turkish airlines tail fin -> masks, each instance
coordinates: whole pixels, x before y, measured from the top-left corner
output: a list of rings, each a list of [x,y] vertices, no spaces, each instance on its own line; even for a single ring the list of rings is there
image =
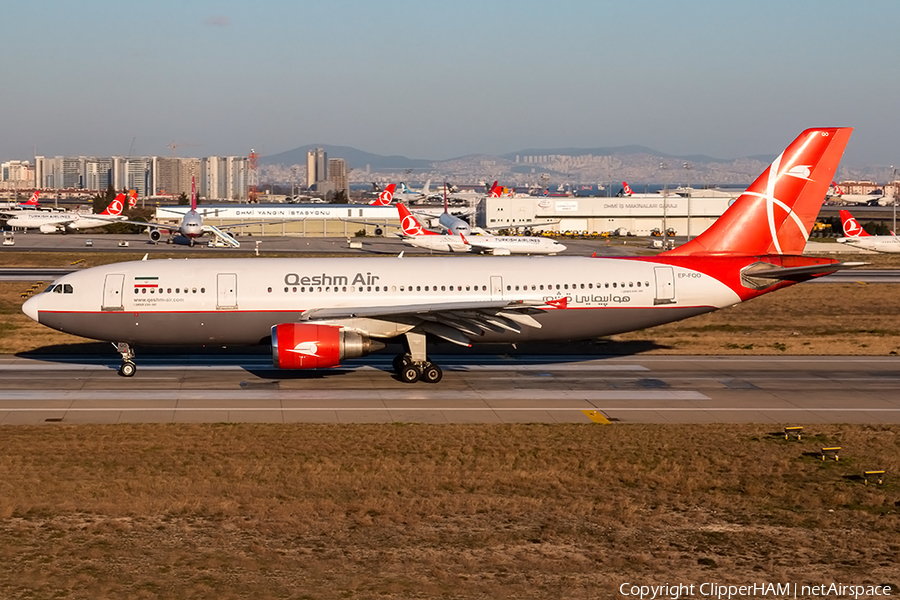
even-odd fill
[[[387,206],[392,204],[393,199],[393,195],[396,188],[395,184],[391,183],[382,191],[377,198],[369,203],[370,205],[379,206]]]
[[[623,181],[622,183],[623,187],[623,190],[626,195],[633,195],[633,191],[627,183],[627,182]]]
[[[492,185],[489,196],[493,198],[497,198],[501,196],[502,191],[502,187],[498,186],[498,182],[496,180]]]
[[[844,193],[842,189],[836,182],[832,181],[832,183],[833,193],[838,196],[840,196]]]
[[[192,177],[192,182],[191,205],[191,210],[196,212],[197,203],[195,179],[196,178]]]
[[[664,254],[677,255],[738,254],[744,255],[787,254],[798,255],[803,252],[810,232],[851,134],[853,128],[813,128],[801,133],[713,225],[697,238]]]
[[[35,190],[35,191],[29,200],[25,202],[20,203],[20,206],[35,207],[39,206],[38,200],[39,194],[39,190]]]
[[[120,216],[122,212],[123,208],[123,204],[125,200],[125,193],[119,193],[111,202],[105,210],[100,213],[101,215],[112,216]]]
[[[401,223],[401,230],[404,235],[409,236],[438,235],[433,232],[425,229],[415,216],[411,214],[409,210],[403,204],[398,202],[397,205],[399,216]]]
[[[136,190],[130,190],[128,194],[128,208],[133,210],[136,206],[137,202],[137,194]]]
[[[839,212],[844,234],[847,237],[868,237],[870,236],[862,227],[849,211],[845,210],[840,210]]]

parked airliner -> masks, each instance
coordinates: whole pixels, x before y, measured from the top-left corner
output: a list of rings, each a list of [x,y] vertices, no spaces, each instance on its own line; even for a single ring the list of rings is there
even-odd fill
[[[872,235],[865,231],[855,218],[846,210],[839,211],[845,237],[835,240],[839,243],[866,250],[888,253],[900,253],[900,238],[895,235]]]
[[[7,202],[3,208],[15,210],[17,212],[23,209],[35,209],[39,208],[39,204],[38,199],[40,190],[35,190],[35,191],[28,201],[22,202]],[[10,214],[9,212],[5,212],[2,214]]]
[[[202,216],[197,209],[196,186],[192,177],[191,208],[184,215],[179,225],[173,225],[154,222],[136,221],[127,220],[123,222],[147,227],[148,237],[154,242],[158,242],[162,237],[161,230],[170,232],[169,243],[174,242],[194,246],[196,239],[207,233],[212,233],[220,240],[229,246],[236,248],[240,246],[240,242],[233,236],[225,231],[226,229],[251,225],[256,223],[244,223],[217,227],[210,225],[204,225]]]
[[[120,193],[113,199],[105,210],[96,215],[92,213],[72,211],[52,212],[37,210],[23,210],[7,213],[12,216],[7,221],[7,226],[28,229],[38,229],[43,233],[52,233],[65,232],[105,226],[117,221],[124,221],[125,217],[121,216],[125,199],[125,193]]]
[[[712,226],[687,244],[655,256],[603,258],[583,257],[462,257],[286,258],[147,260],[94,267],[63,276],[23,305],[24,314],[43,325],[72,334],[114,342],[122,357],[121,376],[132,376],[136,370],[133,345],[225,345],[271,343],[274,366],[285,369],[329,368],[381,348],[385,340],[400,339],[407,350],[393,360],[399,380],[437,382],[442,378],[441,368],[427,359],[426,342],[428,335],[466,347],[476,343],[556,342],[604,336],[671,322],[731,306],[802,281],[861,264],[802,255],[810,231],[851,133],[851,128],[815,128],[802,132]]]
[[[457,234],[442,234],[425,229],[421,223],[402,203],[397,203],[403,241],[410,245],[425,249],[448,252],[470,252],[503,256],[513,254],[558,254],[565,250],[566,246],[548,238],[524,236],[498,236],[488,235],[468,236],[463,233]]]

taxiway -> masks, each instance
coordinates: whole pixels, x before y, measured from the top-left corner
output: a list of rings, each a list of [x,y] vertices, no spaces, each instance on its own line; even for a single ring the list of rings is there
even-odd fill
[[[0,424],[164,422],[310,422],[355,423],[375,422],[484,423],[535,422],[633,422],[900,423],[900,357],[843,357],[565,356],[450,355],[433,357],[444,369],[444,380],[438,385],[400,383],[389,373],[389,355],[374,355],[328,371],[277,371],[265,355],[232,356],[149,356],[139,359],[139,374],[130,380],[117,376],[113,357],[0,358]]]

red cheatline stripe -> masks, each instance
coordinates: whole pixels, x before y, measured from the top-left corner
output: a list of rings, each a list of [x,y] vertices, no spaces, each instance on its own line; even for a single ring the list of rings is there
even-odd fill
[[[155,288],[160,287],[156,284],[135,284],[134,288]]]

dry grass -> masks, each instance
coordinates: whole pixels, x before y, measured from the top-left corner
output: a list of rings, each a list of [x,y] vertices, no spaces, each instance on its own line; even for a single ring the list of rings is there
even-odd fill
[[[900,353],[900,297],[894,284],[823,284],[815,283],[795,286],[719,311],[678,322],[614,337],[622,341],[651,341],[662,348],[654,349],[653,353],[684,354],[755,354],[822,355],[894,355]]]
[[[0,593],[3,598],[411,598],[607,598],[624,582],[749,583],[759,581],[900,583],[895,566],[900,560],[900,487],[894,478],[900,470],[900,428],[884,426],[818,426],[801,442],[784,440],[774,428],[756,425],[677,426],[517,425],[306,425],[277,425],[4,427],[0,474]],[[884,486],[863,486],[857,475],[876,466],[890,473]],[[824,462],[810,454],[830,443],[845,447],[841,462]]]

